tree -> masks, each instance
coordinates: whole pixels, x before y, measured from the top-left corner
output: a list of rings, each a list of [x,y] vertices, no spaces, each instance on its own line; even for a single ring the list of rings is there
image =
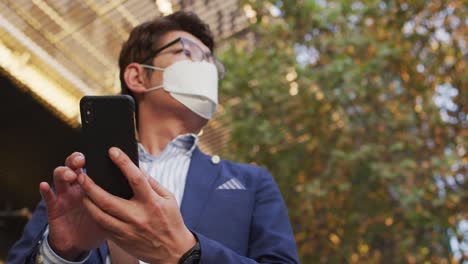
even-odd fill
[[[272,172],[282,191],[288,206],[302,263],[421,263],[428,262],[447,263],[452,257],[446,230],[456,230],[456,224],[467,217],[467,121],[466,27],[467,7],[460,1],[337,1],[333,0],[311,1],[248,1],[241,2],[251,22],[248,37],[233,39],[226,43],[221,56],[228,70],[227,78],[220,83],[223,98],[222,120],[231,133],[231,139],[223,156],[265,166]]]

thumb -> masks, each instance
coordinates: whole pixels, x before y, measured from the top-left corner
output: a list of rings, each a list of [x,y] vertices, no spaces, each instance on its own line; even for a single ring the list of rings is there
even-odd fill
[[[50,219],[55,217],[55,206],[57,197],[56,196],[47,182],[41,182],[39,186],[39,191],[45,203],[47,209],[47,213]]]
[[[160,196],[165,198],[173,195],[171,192],[164,187],[157,181],[150,176],[147,176],[147,178],[152,189],[154,191]]]

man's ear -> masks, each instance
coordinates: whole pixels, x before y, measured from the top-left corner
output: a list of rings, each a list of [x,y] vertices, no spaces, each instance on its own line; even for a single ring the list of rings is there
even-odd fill
[[[133,92],[135,94],[140,94],[146,91],[148,89],[144,86],[148,81],[147,79],[146,72],[142,66],[137,63],[131,63],[125,67],[123,78],[129,90]]]

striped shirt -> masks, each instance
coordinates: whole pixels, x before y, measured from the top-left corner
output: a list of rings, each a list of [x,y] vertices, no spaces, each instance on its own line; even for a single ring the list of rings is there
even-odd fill
[[[141,143],[138,144],[139,160],[139,166],[147,175],[152,177],[157,180],[160,184],[173,193],[180,208],[184,192],[186,179],[192,154],[198,143],[198,137],[194,134],[185,134],[178,136],[167,145],[160,155],[154,156],[147,152]],[[47,240],[48,232],[48,228],[44,234],[36,259],[36,263],[53,264],[82,264],[89,258],[90,254],[85,257],[81,261],[75,262],[68,261],[58,256],[50,247]],[[105,263],[111,263],[108,255]],[[139,263],[145,263],[141,261]]]
[[[177,137],[172,141],[168,145],[159,156],[153,156],[144,149],[143,145],[139,144],[139,156],[140,168],[146,172],[150,176],[157,180],[164,187],[174,194],[179,206],[180,207],[185,187],[185,182],[189,167],[192,154],[198,143],[198,137],[193,134],[185,134]]]

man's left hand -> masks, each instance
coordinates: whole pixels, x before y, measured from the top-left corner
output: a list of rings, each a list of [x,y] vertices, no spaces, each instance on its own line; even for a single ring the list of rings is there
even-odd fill
[[[193,247],[196,243],[196,239],[184,223],[175,197],[155,180],[149,177],[133,163],[125,153],[117,148],[113,147],[109,151],[110,158],[120,169],[128,179],[130,185],[135,195],[130,201],[110,194],[95,184],[90,177],[84,174],[79,174],[78,181],[86,194],[83,201],[92,218],[96,221],[107,234],[109,239],[113,241],[130,254],[143,261],[150,263],[177,263],[182,255]]]

